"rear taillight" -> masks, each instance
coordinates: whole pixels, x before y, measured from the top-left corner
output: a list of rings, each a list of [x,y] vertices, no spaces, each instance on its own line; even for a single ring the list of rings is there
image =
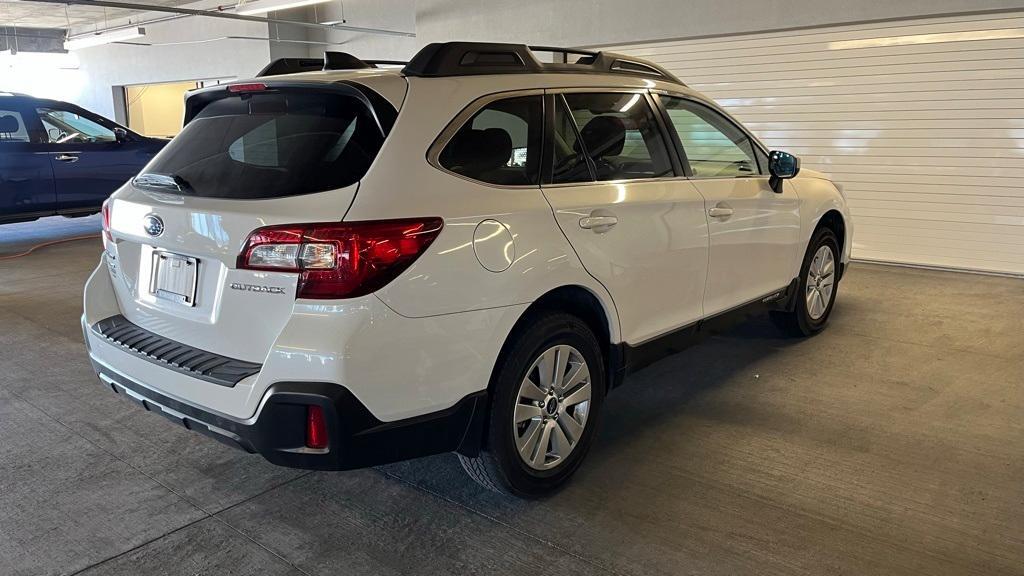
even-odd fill
[[[381,288],[408,268],[427,248],[441,231],[444,222],[439,217],[397,220],[272,226],[257,229],[248,237],[238,258],[237,267],[243,269],[300,273],[296,297],[315,299],[335,299],[361,296]]]
[[[314,449],[326,449],[329,445],[327,426],[322,407],[318,405],[308,405],[307,410],[306,447]]]
[[[111,231],[111,213],[112,209],[111,205],[111,201],[108,199],[103,202],[101,210],[102,218],[103,239],[104,249],[106,249],[109,243],[113,242]]]
[[[267,86],[262,83],[244,83],[240,84],[236,84],[228,85],[227,88],[229,92],[234,93],[259,92],[267,90]]]

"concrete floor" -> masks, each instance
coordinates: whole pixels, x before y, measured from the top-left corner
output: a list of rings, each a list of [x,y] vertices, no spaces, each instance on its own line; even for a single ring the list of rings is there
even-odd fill
[[[1024,574],[1024,280],[856,265],[843,283],[832,324],[824,334],[808,340],[784,340],[761,319],[647,368],[608,399],[604,428],[587,462],[564,492],[542,502],[522,502],[487,493],[468,480],[451,454],[349,473],[311,473],[280,468],[212,442],[132,405],[99,385],[88,367],[78,324],[81,286],[98,259],[99,241],[79,241],[42,249],[29,257],[0,263],[0,575],[61,574],[267,575],[278,574],[723,574],[979,575]]]
[[[48,242],[62,241],[89,235],[99,235],[102,225],[102,220],[99,214],[77,218],[53,217],[46,218],[35,221],[12,224],[0,225],[0,258],[21,253],[35,246]]]

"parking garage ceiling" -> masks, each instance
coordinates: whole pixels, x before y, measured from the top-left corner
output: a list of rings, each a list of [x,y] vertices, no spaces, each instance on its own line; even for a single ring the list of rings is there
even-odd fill
[[[122,29],[135,25],[144,25],[191,16],[209,17],[287,25],[331,31],[341,31],[407,37],[415,37],[415,32],[358,26],[335,21],[320,22],[316,20],[277,18],[274,13],[246,13],[238,11],[249,0],[221,3],[216,0],[203,1],[189,0],[148,0],[144,2],[109,0],[0,0],[0,50],[39,52],[64,52],[63,37],[75,38],[90,34]]]
[[[80,4],[67,5],[67,10],[60,6],[49,3],[35,2],[28,0],[0,0],[0,25],[30,28],[62,28],[97,25],[102,26],[104,21],[138,17],[146,12],[141,11]],[[196,0],[145,0],[145,4],[157,7],[177,7],[194,4]]]

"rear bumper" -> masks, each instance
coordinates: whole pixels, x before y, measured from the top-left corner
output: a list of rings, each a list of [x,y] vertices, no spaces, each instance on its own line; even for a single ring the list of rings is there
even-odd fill
[[[92,358],[152,390],[216,414],[242,421],[256,416],[268,391],[275,383],[292,381],[325,382],[344,387],[381,422],[395,422],[450,409],[462,399],[486,388],[496,358],[505,338],[527,305],[410,319],[395,313],[374,295],[338,301],[298,301],[286,303],[291,312],[283,327],[274,322],[241,325],[217,315],[215,325],[169,315],[134,299],[129,273],[136,268],[118,260],[115,266],[102,262],[85,285],[83,320],[84,337]],[[248,316],[259,317],[263,306],[273,305],[274,299],[247,304]],[[264,339],[249,338],[258,331],[273,332],[273,344],[264,351]],[[103,323],[119,316],[137,328],[127,334],[117,329],[121,321]],[[99,333],[92,327],[106,327]],[[202,332],[208,337],[193,337]]]
[[[124,284],[128,274],[102,263],[86,283],[82,322],[83,336],[96,372],[108,387],[191,429],[284,466],[318,469],[352,469],[450,451],[473,455],[479,451],[481,423],[486,414],[486,388],[495,359],[506,335],[527,305],[422,318],[399,316],[373,295],[339,302],[296,301],[288,321],[261,363],[228,355],[209,341],[180,336],[188,330],[164,330],[163,318],[139,313],[139,305],[131,299],[129,287],[116,294],[113,282]],[[306,413],[312,403],[324,408],[330,443],[327,450],[312,450],[305,447]],[[245,339],[246,332],[225,324],[223,339]]]
[[[278,382],[269,388],[254,419],[241,420],[218,414],[164,395],[117,372],[92,358],[93,367],[102,382],[113,390],[191,430],[206,435],[240,450],[260,454],[273,463],[288,467],[327,470],[343,470],[361,468],[434,454],[456,451],[469,455],[478,454],[487,397],[485,392],[469,395],[448,409],[403,420],[382,423],[347,389],[337,384],[309,382]],[[329,441],[328,448],[320,450],[305,448],[306,418],[309,404],[321,406],[327,422]]]

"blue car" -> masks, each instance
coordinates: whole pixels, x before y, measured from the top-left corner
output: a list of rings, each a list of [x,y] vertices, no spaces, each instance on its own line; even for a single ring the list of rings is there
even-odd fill
[[[124,183],[137,174],[168,141],[139,135],[105,118],[68,103],[0,92],[0,224],[33,220],[51,215],[83,216],[99,212],[105,199]]]

